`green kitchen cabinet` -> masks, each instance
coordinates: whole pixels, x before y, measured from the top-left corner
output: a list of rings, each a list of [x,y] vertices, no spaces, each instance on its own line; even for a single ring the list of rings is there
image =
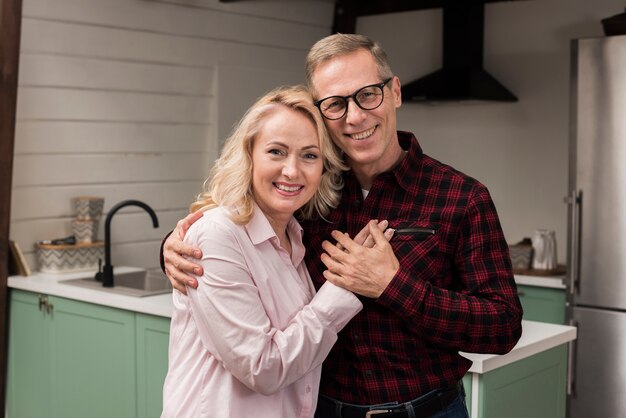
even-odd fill
[[[160,416],[162,408],[162,389],[168,366],[168,351],[170,318],[141,314],[136,314],[137,361],[138,395],[138,418],[148,418]]]
[[[20,290],[10,289],[9,349],[7,411],[7,418],[159,417],[161,411],[163,382],[167,372],[170,319],[126,310]],[[561,345],[501,366],[489,366],[486,372],[468,373],[464,378],[468,408],[473,413],[472,418],[526,418],[564,418],[567,345]],[[530,313],[536,321],[563,322],[564,317],[559,315],[564,308],[564,290],[521,285],[520,290],[527,320]],[[540,310],[532,306],[538,299]]]
[[[566,319],[565,305],[566,301],[565,289],[560,289],[543,287],[526,285],[518,285],[518,293],[524,312],[523,319],[528,320],[558,324],[566,324]]]
[[[16,290],[12,290],[10,300],[9,358],[8,373],[8,418],[137,417],[160,416],[162,383],[167,367],[167,335],[170,319],[156,317],[74,300]]]
[[[11,291],[8,351],[9,356],[7,377],[8,381],[7,392],[8,418],[22,417],[27,418],[44,418],[52,416],[51,411],[51,363],[49,357],[49,318],[45,310],[45,300],[43,296],[17,291]]]
[[[108,307],[55,297],[51,297],[54,307],[50,315],[50,347],[52,390],[52,410],[55,411],[54,417],[134,417],[136,409],[135,358],[135,347],[134,342],[135,330],[133,313]]]
[[[8,418],[47,417],[55,418],[80,417],[134,417],[136,409],[135,356],[135,326],[133,313],[101,306],[52,296],[12,290],[9,338],[8,395]]]
[[[472,418],[565,418],[567,358],[567,345],[564,344],[483,374],[474,373],[466,375],[463,380],[467,394],[467,406]],[[472,395],[476,404],[472,415]],[[476,388],[472,391],[474,384]]]

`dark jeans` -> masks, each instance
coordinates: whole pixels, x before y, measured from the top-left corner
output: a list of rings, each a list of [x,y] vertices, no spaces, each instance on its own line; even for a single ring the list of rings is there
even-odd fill
[[[469,414],[466,405],[465,399],[465,395],[461,394],[458,398],[453,401],[446,409],[432,416],[431,418],[469,418]]]
[[[430,416],[430,418],[469,418],[469,416],[465,401],[465,394],[461,383],[460,386],[460,394],[448,404],[446,408]],[[335,407],[331,404],[320,399],[318,402],[315,418],[342,418],[342,415],[337,413]],[[409,403],[415,404],[419,404],[421,400],[426,400],[433,397],[436,391],[432,392],[417,398]],[[385,409],[384,406],[394,406],[399,404],[397,403],[386,403],[388,404],[370,405],[368,409]],[[406,410],[406,418],[415,418],[415,413],[410,405]],[[385,415],[381,413],[380,418],[385,417]],[[365,412],[363,412],[363,417],[365,416]]]

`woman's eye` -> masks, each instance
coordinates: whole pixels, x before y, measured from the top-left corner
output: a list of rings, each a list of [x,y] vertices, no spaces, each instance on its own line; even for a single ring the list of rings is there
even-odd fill
[[[306,159],[316,159],[320,157],[317,154],[313,153],[308,153],[304,155],[305,160]]]
[[[284,155],[284,152],[282,150],[276,149],[271,149],[267,152],[270,154],[280,156],[280,155]]]

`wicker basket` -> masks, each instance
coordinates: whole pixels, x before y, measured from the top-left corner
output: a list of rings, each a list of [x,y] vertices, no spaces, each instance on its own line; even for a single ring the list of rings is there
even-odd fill
[[[509,246],[509,250],[513,269],[530,269],[533,254],[533,250],[532,243],[530,238],[524,238],[521,242]]]
[[[71,245],[36,244],[36,249],[37,259],[40,271],[46,273],[56,273],[95,270],[98,268],[98,261],[104,258],[104,245],[103,241],[98,241],[93,243],[82,243]]]

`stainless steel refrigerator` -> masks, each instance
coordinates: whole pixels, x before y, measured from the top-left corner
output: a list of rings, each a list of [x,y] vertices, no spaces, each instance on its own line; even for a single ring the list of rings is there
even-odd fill
[[[572,324],[578,326],[578,337],[570,351],[568,414],[569,418],[626,418],[626,35],[572,40],[571,116],[570,168],[569,173],[570,194],[567,200],[569,205],[568,260],[568,315]]]

